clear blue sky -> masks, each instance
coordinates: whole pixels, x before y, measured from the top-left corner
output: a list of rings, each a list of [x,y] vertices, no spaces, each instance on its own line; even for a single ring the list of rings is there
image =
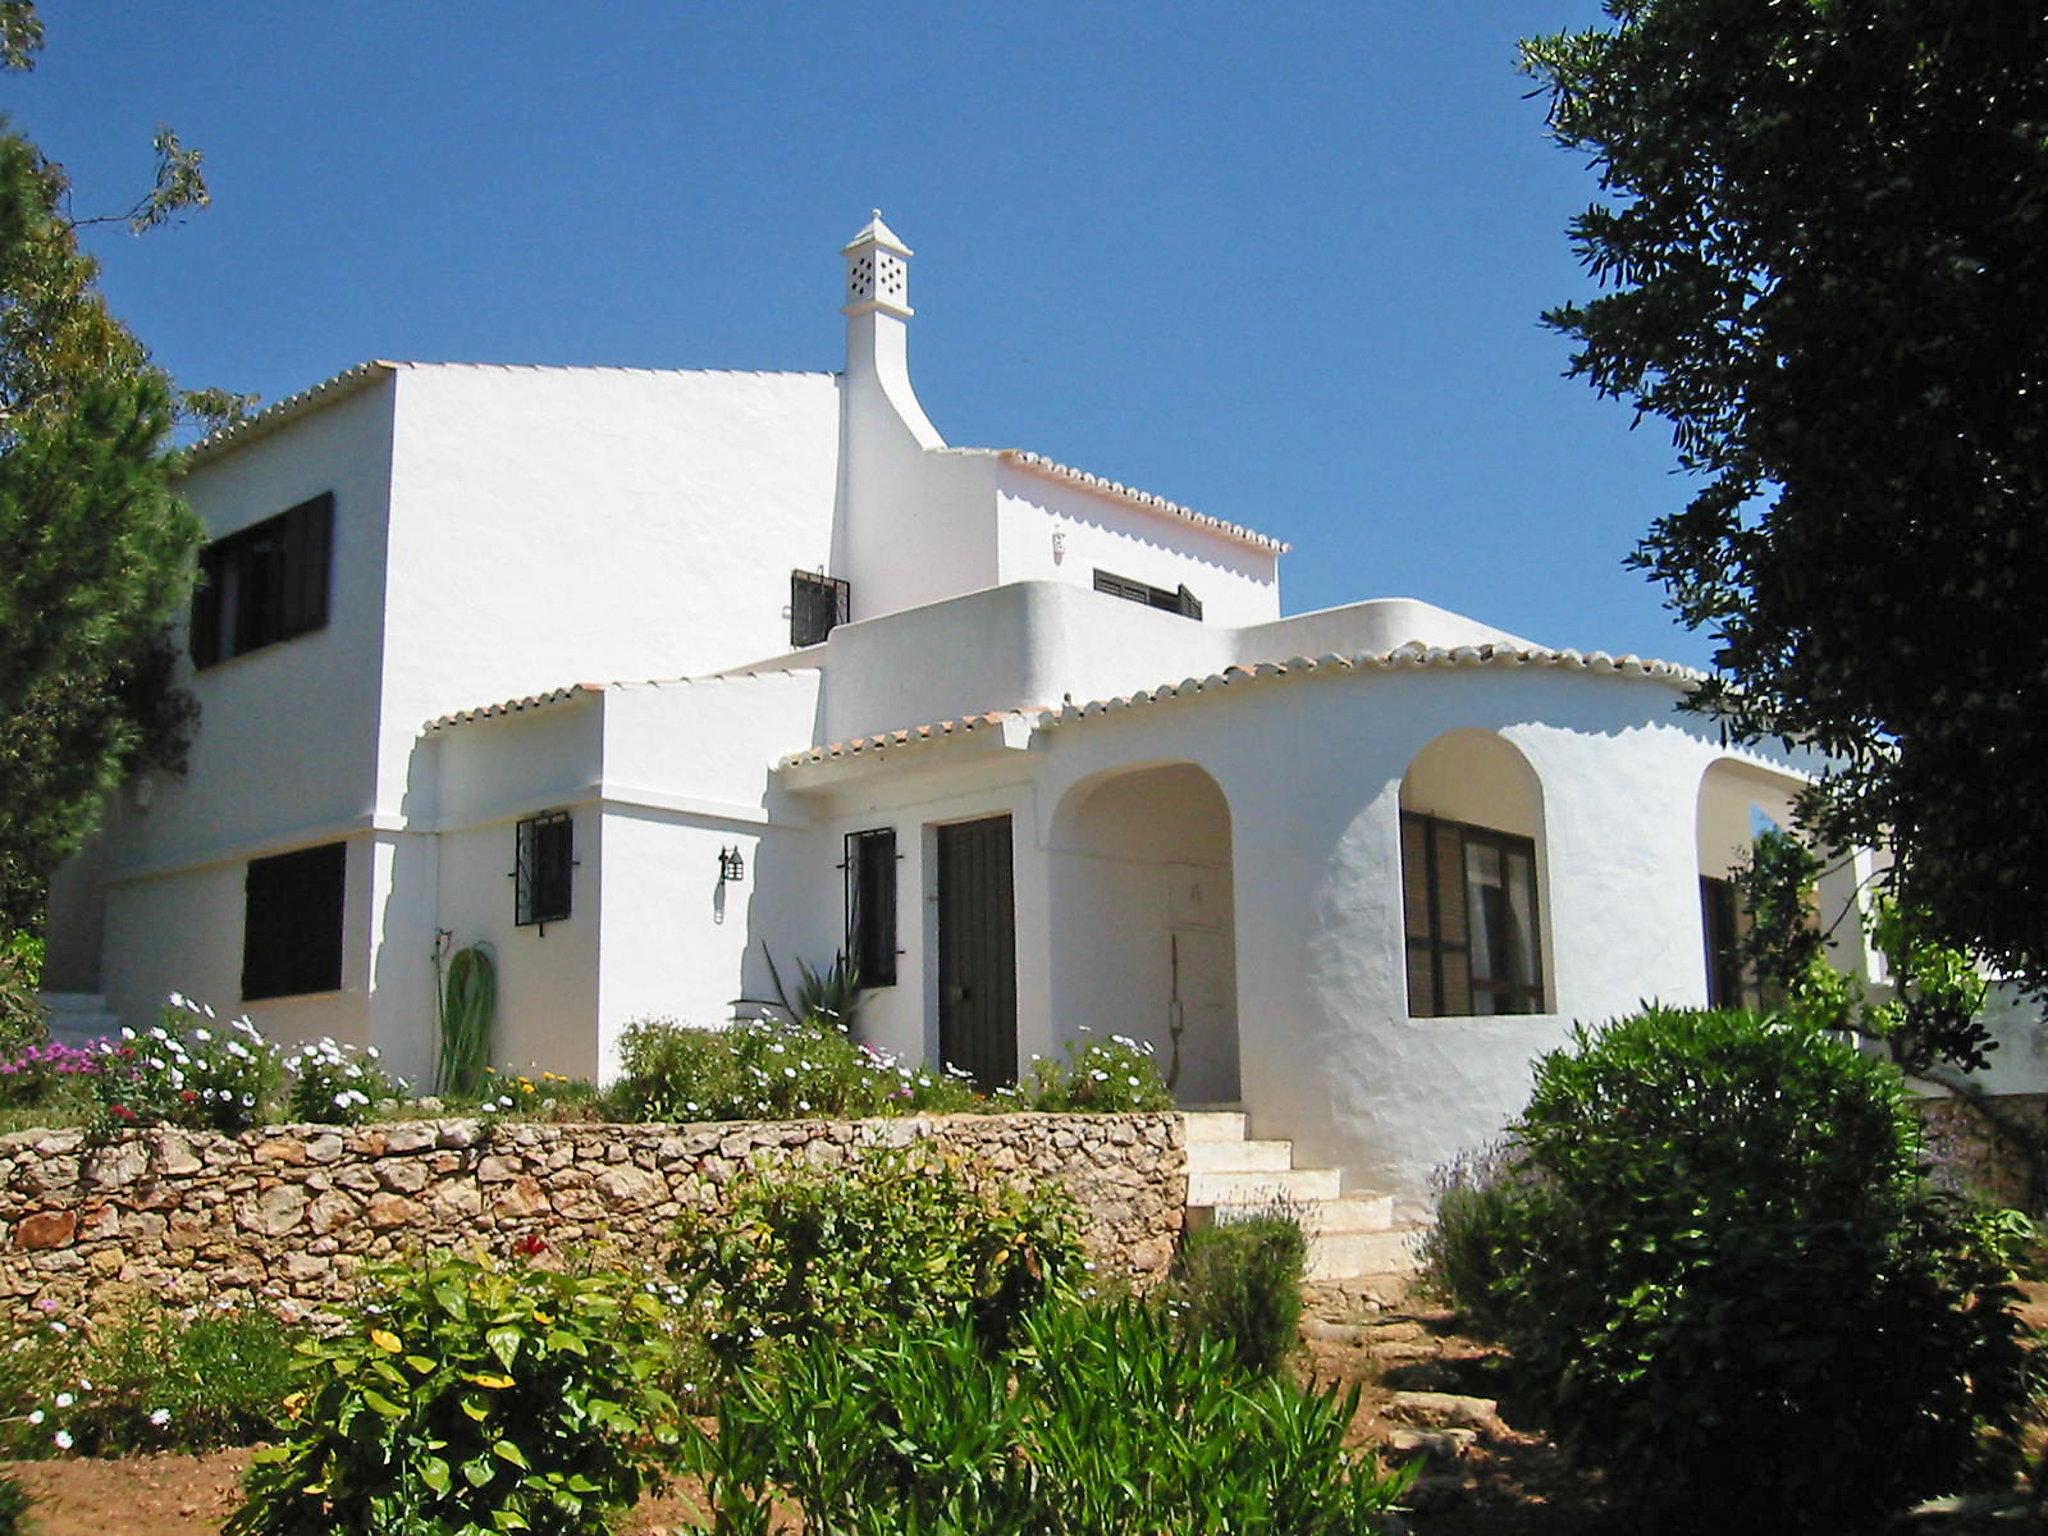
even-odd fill
[[[1291,540],[1282,586],[1290,612],[1379,595],[1420,596],[1543,641],[1704,662],[1708,642],[1674,629],[1654,588],[1619,563],[1652,518],[1683,501],[1665,429],[1561,376],[1568,346],[1536,323],[1544,306],[1591,290],[1565,245],[1564,222],[1596,192],[1590,171],[1543,137],[1541,107],[1512,66],[1518,36],[1599,22],[1596,0],[1359,0],[1333,5],[542,4],[150,5],[44,0],[49,45],[35,74],[0,79],[0,107],[73,173],[79,214],[117,209],[146,186],[157,123],[203,148],[215,205],[172,231],[94,234],[111,300],[182,382],[284,396],[365,358],[830,370],[841,360],[838,249],[877,204],[913,247],[913,372],[928,412],[953,444],[1028,447]]]

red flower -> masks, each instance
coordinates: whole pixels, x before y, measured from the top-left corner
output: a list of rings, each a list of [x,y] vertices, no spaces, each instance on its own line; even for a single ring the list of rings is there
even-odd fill
[[[137,1117],[135,1111],[124,1104],[118,1103],[111,1106],[110,1113],[116,1117],[126,1121],[134,1121]]]
[[[548,1245],[538,1234],[528,1233],[515,1240],[512,1246],[515,1252],[521,1257],[530,1259],[548,1251]]]
[[[188,1105],[197,1102],[199,1096],[197,1090],[188,1089],[182,1091],[180,1095],[181,1102]]]

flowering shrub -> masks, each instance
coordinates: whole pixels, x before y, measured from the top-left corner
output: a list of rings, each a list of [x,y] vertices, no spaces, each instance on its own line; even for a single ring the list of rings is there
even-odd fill
[[[258,1122],[266,1101],[274,1096],[280,1077],[279,1054],[244,1016],[221,1025],[212,1008],[173,993],[163,1012],[163,1022],[140,1035],[124,1027],[120,1039],[100,1045],[100,1070],[90,1078],[105,1122],[116,1128],[162,1125],[238,1132]]]
[[[697,1030],[670,1020],[643,1020],[628,1025],[620,1043],[622,1075],[608,1097],[609,1112],[625,1120],[706,1121],[807,1116],[854,1117],[884,1114],[960,1112],[987,1107],[959,1075],[899,1064],[894,1057],[850,1040],[842,1028],[822,1019],[803,1024],[769,1021],[736,1023],[721,1030]]]
[[[97,1072],[100,1054],[93,1049],[52,1042],[24,1046],[0,1060],[0,1106],[41,1106],[68,1086]]]
[[[0,1346],[0,1453],[20,1457],[164,1450],[203,1451],[272,1434],[289,1387],[290,1360],[299,1331],[262,1308],[215,1304],[176,1309],[144,1294],[125,1309],[85,1327],[59,1319],[57,1303],[46,1298],[14,1320],[12,1333]]]
[[[1106,1040],[1072,1041],[1067,1045],[1068,1062],[1060,1063],[1034,1057],[1034,1080],[1026,1095],[1031,1109],[1047,1112],[1114,1113],[1172,1110],[1173,1095],[1159,1074],[1151,1044],[1112,1034]]]
[[[285,1443],[258,1451],[245,1481],[246,1501],[226,1525],[229,1536],[289,1536],[341,1530],[363,1536],[453,1536],[460,1532],[536,1531],[561,1536],[603,1536],[650,1481],[660,1445],[676,1440],[676,1405],[656,1383],[667,1361],[662,1304],[630,1277],[611,1273],[572,1275],[526,1265],[444,1257],[427,1264],[385,1270],[349,1329],[302,1347],[301,1390],[286,1401],[293,1418]]]
[[[377,1104],[406,1096],[408,1089],[404,1081],[384,1071],[375,1046],[360,1050],[325,1037],[291,1051],[283,1060],[283,1070],[291,1078],[286,1110],[292,1121],[356,1126],[368,1118]]]

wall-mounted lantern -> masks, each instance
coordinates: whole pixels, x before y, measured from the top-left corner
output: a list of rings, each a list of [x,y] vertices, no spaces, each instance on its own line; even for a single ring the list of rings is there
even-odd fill
[[[739,846],[722,847],[719,854],[719,879],[721,884],[742,882],[745,877],[745,864]]]

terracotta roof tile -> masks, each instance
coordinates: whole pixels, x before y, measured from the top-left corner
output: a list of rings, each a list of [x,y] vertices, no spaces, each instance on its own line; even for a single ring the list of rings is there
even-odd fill
[[[1445,668],[1545,668],[1659,682],[1687,692],[1706,675],[1683,665],[1626,655],[1490,643],[1446,648],[1410,642],[1390,651],[1338,654],[1231,665],[1216,673],[1080,703],[1067,699],[1057,709],[1026,707],[911,728],[814,748],[781,758],[777,769],[844,760],[894,744],[926,739],[1007,719],[1026,719],[1036,731],[1084,723],[1113,713],[1219,693],[1228,688],[1292,678]]]

